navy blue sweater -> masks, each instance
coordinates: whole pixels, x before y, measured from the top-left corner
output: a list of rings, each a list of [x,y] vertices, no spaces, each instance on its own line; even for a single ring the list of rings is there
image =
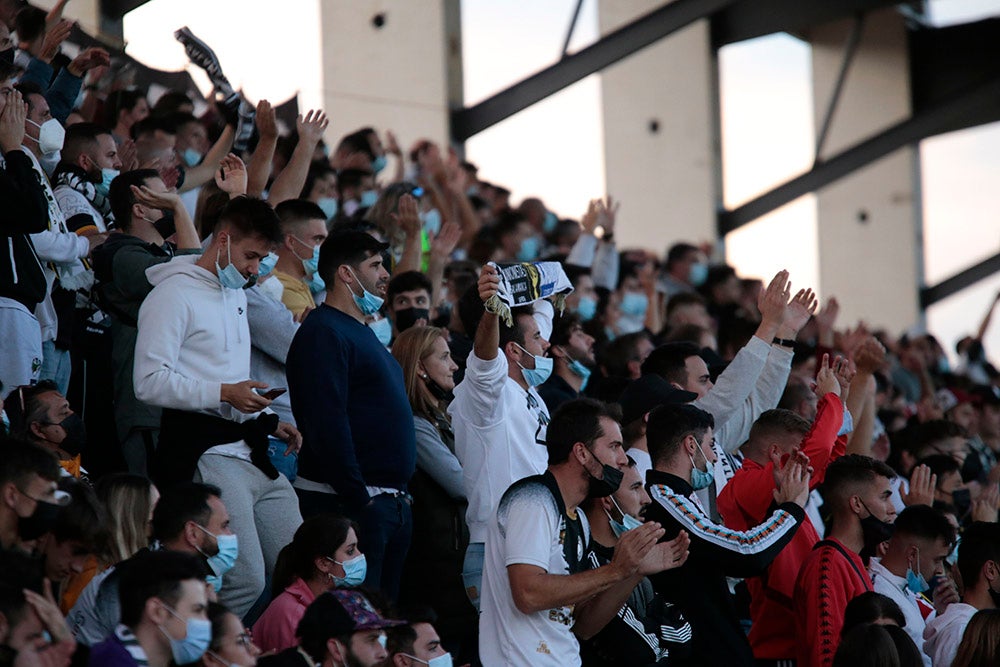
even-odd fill
[[[321,305],[308,316],[295,335],[288,353],[286,367],[292,411],[304,441],[299,460],[299,475],[306,480],[329,484],[348,505],[360,508],[370,500],[365,485],[404,489],[415,471],[416,453],[412,410],[405,390],[402,369],[369,328],[349,315],[327,305]]]

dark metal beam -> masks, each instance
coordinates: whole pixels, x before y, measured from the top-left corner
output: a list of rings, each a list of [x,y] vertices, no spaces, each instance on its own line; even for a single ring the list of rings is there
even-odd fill
[[[783,184],[730,211],[721,211],[718,215],[718,232],[722,236],[806,194],[817,190],[905,146],[946,130],[969,115],[980,113],[985,108],[995,108],[1000,102],[1000,78],[996,78],[954,95],[949,101],[939,103],[821,162],[810,171]]]
[[[584,0],[577,0],[566,35],[561,53],[560,58],[565,58],[568,52],[570,43],[572,39],[582,6]]]
[[[899,0],[828,0],[816,2],[801,0],[746,0],[730,6],[712,17],[712,45],[717,49],[729,44],[780,32],[801,32],[815,25],[819,25],[841,18],[887,6],[899,4]]]
[[[849,69],[860,42],[865,19],[864,15],[859,13],[856,17],[848,38],[838,74],[821,126],[816,143],[813,166],[819,163],[835,112],[840,100]]]
[[[101,0],[100,4],[102,13],[107,16],[120,19],[125,14],[149,2],[149,0]]]
[[[1000,271],[1000,252],[948,278],[933,286],[923,288],[920,293],[920,306],[924,309],[970,286],[979,281],[989,277]]]
[[[651,12],[608,34],[593,44],[575,53],[473,106],[453,111],[451,117],[451,132],[454,141],[461,142],[582,79],[611,65],[673,33],[734,3],[738,0],[675,0]]]

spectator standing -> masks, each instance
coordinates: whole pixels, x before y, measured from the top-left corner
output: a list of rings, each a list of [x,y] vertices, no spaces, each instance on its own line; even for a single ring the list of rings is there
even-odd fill
[[[318,271],[320,248],[328,235],[326,221],[327,217],[317,204],[303,200],[289,200],[279,204],[276,209],[281,224],[282,242],[277,249],[278,260],[273,271],[274,277],[283,285],[282,302],[299,322],[309,311],[316,307],[315,295],[325,290],[325,284]]]
[[[580,397],[585,390],[596,362],[594,355],[594,338],[584,332],[580,319],[574,314],[567,313],[554,319],[550,341],[551,346],[549,354],[553,360],[553,372],[549,379],[539,387],[539,392],[549,411],[553,412],[564,402]]]
[[[280,236],[278,219],[268,203],[238,196],[223,209],[209,245],[199,258],[182,258],[148,269],[147,276],[154,287],[139,310],[134,376],[137,399],[165,408],[153,474],[161,488],[194,478],[227,489],[227,503],[232,509],[232,527],[240,542],[238,561],[220,597],[234,613],[244,615],[263,592],[265,578],[271,575],[279,550],[290,541],[301,520],[291,483],[277,472],[268,457],[268,436],[275,435],[295,450],[302,444],[297,430],[266,409],[271,401],[254,391],[265,386],[249,378],[250,344],[245,287]]]
[[[364,319],[381,308],[388,278],[380,253],[388,247],[365,232],[349,231],[332,235],[324,242],[319,261],[319,273],[327,285],[326,301],[311,314],[297,332],[288,354],[287,372],[294,416],[308,445],[303,451],[295,484],[304,516],[326,513],[342,514],[356,520],[361,528],[360,547],[369,561],[365,583],[396,598],[412,530],[412,515],[407,486],[415,468],[416,452],[412,413],[399,364],[380,343]]]

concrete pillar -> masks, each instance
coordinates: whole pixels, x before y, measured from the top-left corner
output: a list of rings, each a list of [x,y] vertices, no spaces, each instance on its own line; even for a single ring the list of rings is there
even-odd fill
[[[696,241],[716,239],[715,208],[718,196],[714,138],[716,121],[716,78],[708,22],[701,21],[652,45],[604,70],[601,74],[607,192],[623,202],[616,233],[620,247],[638,246],[664,253],[668,245],[680,240]],[[662,5],[662,0],[604,0],[599,3],[599,27],[602,35]]]
[[[461,50],[459,0],[437,0],[421,2],[406,0],[384,0],[378,4],[349,2],[320,2],[323,104],[331,118],[326,141],[334,143],[345,134],[365,126],[394,130],[405,153],[414,141],[424,137],[447,144],[449,102],[461,102]]]
[[[903,148],[817,192],[820,291],[824,296],[839,295],[844,325],[863,317],[868,323],[898,332],[920,320],[917,287],[922,281],[923,262],[920,231],[919,156],[915,148]],[[848,74],[823,152],[826,158],[910,116],[909,70],[904,17],[892,8],[867,14],[861,40]],[[853,21],[845,20],[811,29],[807,36],[813,47],[813,75],[815,126],[819,132],[841,64]]]

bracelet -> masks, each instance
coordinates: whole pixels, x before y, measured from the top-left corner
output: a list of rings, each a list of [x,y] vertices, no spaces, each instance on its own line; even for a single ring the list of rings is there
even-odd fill
[[[775,337],[772,341],[773,344],[788,348],[793,348],[795,344],[795,339],[786,339]]]

